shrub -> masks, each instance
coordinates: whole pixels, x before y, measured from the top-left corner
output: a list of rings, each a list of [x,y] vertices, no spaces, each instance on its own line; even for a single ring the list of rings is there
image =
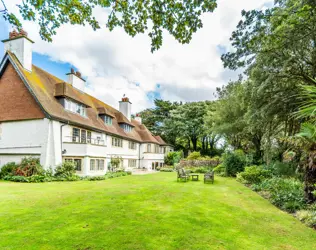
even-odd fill
[[[57,176],[52,178],[52,181],[77,181],[82,180],[80,179],[82,178],[77,175],[73,175],[71,176]]]
[[[75,164],[72,162],[70,162],[66,161],[56,167],[55,172],[55,177],[65,177],[63,178],[74,176],[76,172],[75,168]]]
[[[87,178],[89,181],[95,181],[104,180],[107,178],[104,176],[91,176]]]
[[[2,168],[0,170],[0,179],[1,179],[8,175],[14,175],[16,170],[18,166],[15,162],[10,162],[2,166]]]
[[[257,184],[263,181],[264,179],[269,178],[273,175],[272,174],[270,170],[265,169],[261,166],[257,166],[253,165],[255,166],[250,166],[245,168],[245,171],[237,174],[237,180],[245,184]]]
[[[210,170],[209,169],[208,167],[203,167],[195,168],[194,167],[186,169],[190,171],[190,173],[203,173],[201,174],[206,173]]]
[[[301,210],[296,213],[296,217],[305,224],[310,227],[316,228],[316,211],[312,210]]]
[[[226,176],[226,169],[224,165],[223,164],[219,164],[218,166],[213,169],[214,173],[220,176]]]
[[[223,159],[223,163],[222,163],[225,168],[226,172],[226,176],[236,176],[238,172],[243,172],[246,164],[246,158],[242,150],[237,150],[233,152],[228,152],[224,154]]]
[[[40,161],[39,158],[29,157],[25,157],[27,158],[23,158],[20,164],[16,170],[15,173],[15,175],[27,177],[34,175],[42,175],[44,171],[43,167],[40,165]]]
[[[297,167],[295,163],[289,162],[281,162],[277,161],[270,165],[269,168],[271,168],[272,173],[277,176],[293,177],[297,175],[296,172]]]
[[[273,204],[282,209],[291,212],[295,212],[296,210],[303,209],[306,205],[304,195],[304,190],[303,183],[295,179],[286,179],[276,177],[264,180],[261,184],[253,187],[258,191],[269,191],[269,199]]]
[[[19,182],[29,182],[28,178],[23,176],[14,176],[8,175],[3,178],[3,179],[8,181]]]
[[[176,164],[180,162],[181,158],[183,158],[183,154],[182,151],[175,151],[173,152],[169,152],[165,157],[165,164],[174,166]]]
[[[132,175],[132,171],[126,171],[127,176],[128,175]]]
[[[28,177],[29,182],[33,182],[37,183],[39,182],[43,182],[47,181],[45,176],[41,175],[35,175]]]
[[[201,158],[201,156],[200,152],[199,152],[193,151],[195,152],[190,153],[187,158],[189,160],[196,160],[200,158]]]
[[[172,172],[175,170],[172,168],[166,168],[162,167],[164,168],[160,168],[160,172]]]

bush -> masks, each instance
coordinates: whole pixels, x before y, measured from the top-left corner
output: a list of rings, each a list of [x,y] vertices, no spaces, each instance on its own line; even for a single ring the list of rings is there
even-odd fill
[[[310,227],[316,228],[316,211],[312,210],[301,210],[296,213],[296,217],[305,224]]]
[[[8,175],[3,178],[3,179],[8,181],[19,182],[29,182],[28,178],[23,176],[14,176]]]
[[[257,191],[266,191],[269,193],[268,197],[271,202],[278,207],[284,210],[291,212],[295,212],[296,210],[303,209],[306,205],[304,194],[304,190],[303,183],[295,179],[286,179],[275,177],[274,178],[263,180],[261,184],[252,186],[253,189]]]
[[[20,164],[16,170],[15,171],[15,175],[27,177],[34,175],[42,175],[44,171],[43,167],[40,164],[40,158],[28,157],[27,158],[23,158]]]
[[[225,168],[226,172],[226,176],[233,176],[235,177],[239,172],[243,172],[246,164],[246,158],[242,150],[237,150],[233,152],[228,152],[224,154],[223,159],[223,163],[222,163]]]
[[[190,153],[190,155],[188,155],[187,159],[190,160],[197,160],[201,158],[201,156],[200,152],[193,151],[195,152]]]
[[[73,175],[71,176],[57,176],[52,178],[52,181],[77,181],[82,180],[80,179],[82,178],[77,175]]]
[[[265,169],[261,166],[257,166],[253,165],[255,166],[250,166],[245,168],[245,171],[237,174],[237,180],[245,184],[256,184],[261,183],[264,179],[269,178],[273,175],[272,174],[270,170]]]
[[[14,175],[16,170],[18,166],[15,162],[10,162],[2,166],[2,168],[0,170],[0,179],[1,179],[8,175]]]
[[[188,168],[186,169],[190,171],[190,173],[199,173],[203,174],[209,172],[210,170],[210,168],[208,167],[201,167],[197,168],[195,167],[191,167],[193,168]]]
[[[269,167],[271,170],[273,174],[273,175],[281,177],[283,176],[286,177],[293,177],[297,175],[296,171],[297,167],[295,163],[289,162],[281,162],[277,161],[270,165]]]
[[[87,178],[89,181],[95,181],[104,180],[107,178],[104,176],[91,176]]]
[[[126,171],[127,176],[128,175],[132,175],[132,171]]]
[[[183,155],[182,151],[175,151],[173,152],[169,152],[165,157],[165,164],[173,166],[178,163],[180,162],[181,158],[183,158]]]
[[[34,175],[29,177],[28,178],[29,182],[33,182],[37,183],[40,182],[44,182],[48,180],[49,179],[42,175]]]
[[[220,176],[226,176],[226,169],[224,165],[223,164],[219,164],[218,166],[213,169],[214,173]]]
[[[62,177],[67,178],[65,177],[70,177],[74,176],[76,172],[75,168],[75,164],[72,162],[68,162],[66,161],[56,167],[55,172],[55,177]]]
[[[160,172],[172,172],[175,170],[172,168],[166,168],[162,167],[164,168],[160,168]]]

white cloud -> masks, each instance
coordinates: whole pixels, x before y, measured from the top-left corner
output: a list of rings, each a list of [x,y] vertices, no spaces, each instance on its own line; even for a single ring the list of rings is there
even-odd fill
[[[125,93],[133,103],[133,113],[152,105],[151,101],[147,98],[147,94],[153,91],[158,91],[163,99],[189,101],[205,100],[214,98],[213,93],[216,87],[221,86],[227,82],[227,78],[236,75],[224,70],[220,58],[220,52],[218,46],[230,48],[229,38],[241,17],[240,13],[242,9],[262,8],[269,0],[241,0],[237,1],[227,0],[218,0],[218,7],[214,12],[203,16],[204,27],[195,34],[190,44],[186,45],[179,44],[169,34],[165,34],[162,48],[153,54],[150,51],[150,39],[145,35],[139,35],[133,38],[125,34],[123,30],[117,29],[110,33],[106,28],[94,32],[90,27],[64,25],[59,29],[52,43],[46,43],[39,38],[37,25],[25,21],[24,28],[35,42],[34,51],[39,53],[48,55],[52,60],[70,63],[80,70],[87,79],[90,88],[89,92],[107,103],[117,107],[117,102]],[[96,9],[95,14],[99,20],[105,21],[106,11]],[[17,1],[10,1],[7,7],[13,11],[17,11],[14,5]],[[156,88],[158,83],[160,87]]]

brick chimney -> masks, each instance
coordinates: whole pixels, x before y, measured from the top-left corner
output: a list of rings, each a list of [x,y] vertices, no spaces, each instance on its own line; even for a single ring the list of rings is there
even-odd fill
[[[137,113],[135,119],[137,121],[141,124],[142,124],[142,119],[140,115],[140,114]]]
[[[130,122],[131,120],[131,104],[132,104],[129,100],[129,98],[124,96],[122,99],[119,103],[119,110]]]
[[[13,52],[23,67],[25,69],[31,72],[32,70],[32,44],[34,43],[30,38],[29,40],[27,32],[22,29],[19,32],[15,30],[9,33],[9,39],[1,40],[4,44],[4,51],[10,51],[12,54]]]
[[[86,82],[82,77],[80,72],[78,71],[74,72],[76,71],[72,68],[71,67],[71,72],[66,74],[67,76],[68,74],[68,83],[69,83],[74,87],[83,92],[84,92],[85,86],[85,82]]]

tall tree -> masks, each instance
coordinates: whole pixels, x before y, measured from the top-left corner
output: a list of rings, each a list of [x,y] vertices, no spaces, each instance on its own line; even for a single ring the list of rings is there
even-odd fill
[[[175,39],[181,43],[189,43],[192,38],[192,34],[202,27],[201,15],[206,12],[213,12],[217,5],[215,0],[206,0],[202,1],[190,0],[163,0],[159,1],[151,0],[137,0],[133,1],[125,0],[25,0],[17,6],[24,20],[34,21],[38,23],[40,27],[40,34],[43,40],[52,41],[52,36],[56,34],[56,29],[66,23],[82,25],[89,24],[94,30],[102,28],[100,24],[93,14],[93,9],[99,7],[107,10],[108,14],[106,27],[111,31],[116,27],[123,27],[126,33],[133,37],[137,34],[146,32],[151,39],[151,51],[161,48],[163,37],[163,30],[168,31]],[[5,2],[10,0],[1,0],[4,6],[2,13],[4,18],[20,29],[22,26],[21,21],[11,12],[6,7]]]
[[[192,142],[194,152],[197,150],[197,143],[200,136],[203,135],[204,129],[204,118],[207,111],[205,102],[193,102],[191,103],[187,103],[182,105],[171,111],[170,117],[165,120],[165,128],[169,133],[173,133],[178,135],[178,136],[186,139],[189,147]]]

